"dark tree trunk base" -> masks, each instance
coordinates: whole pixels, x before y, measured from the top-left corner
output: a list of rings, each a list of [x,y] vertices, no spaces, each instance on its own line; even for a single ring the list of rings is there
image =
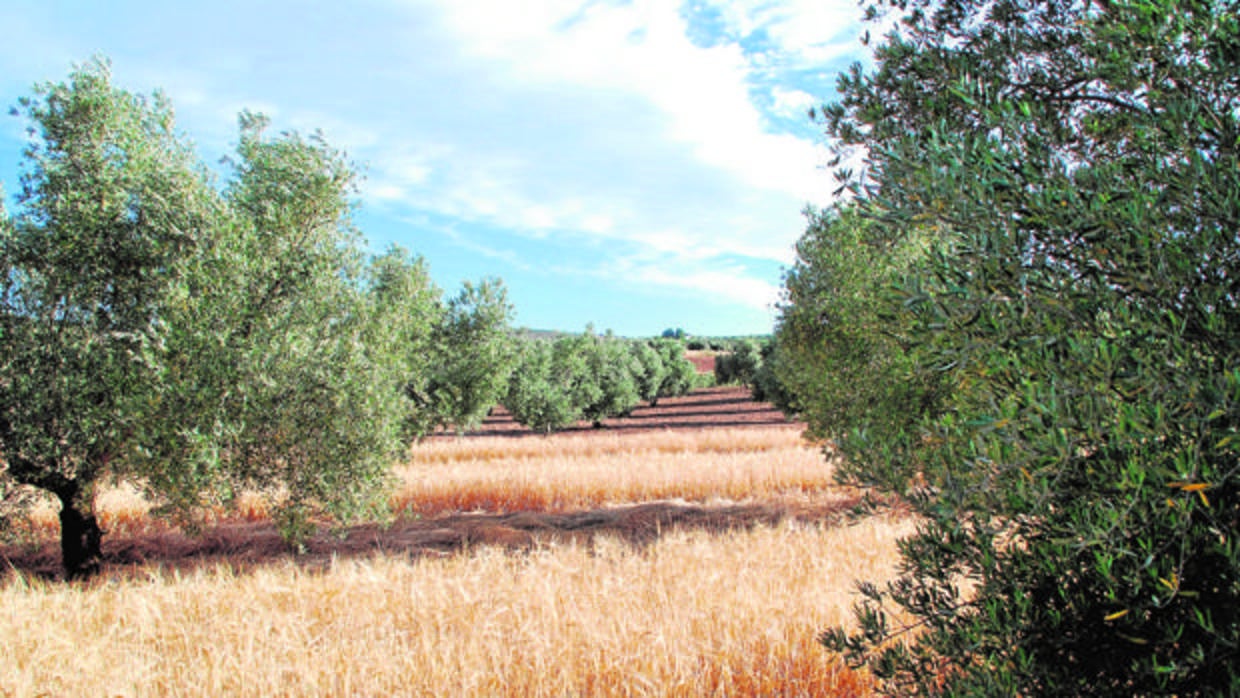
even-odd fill
[[[75,501],[76,497],[61,495],[62,507],[60,513],[62,562],[66,579],[83,579],[96,574],[100,569],[102,561],[101,542],[103,533],[93,513],[81,511]]]

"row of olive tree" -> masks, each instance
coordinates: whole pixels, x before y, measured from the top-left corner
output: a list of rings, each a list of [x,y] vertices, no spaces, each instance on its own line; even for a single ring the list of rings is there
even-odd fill
[[[476,422],[503,390],[509,309],[499,282],[486,281],[443,303],[421,260],[397,248],[368,261],[351,220],[356,174],[349,162],[318,135],[269,134],[264,116],[242,113],[237,151],[225,164],[228,182],[220,189],[175,126],[171,106],[161,94],[145,98],[112,86],[108,63],[97,60],[74,70],[66,82],[41,85],[14,110],[31,124],[22,182],[12,214],[0,209],[0,495],[12,502],[23,489],[41,489],[59,500],[64,571],[69,578],[90,574],[100,565],[102,532],[94,513],[95,488],[105,480],[124,478],[141,486],[161,511],[189,524],[204,507],[227,505],[243,490],[270,494],[282,530],[290,539],[303,535],[315,514],[346,520],[380,507],[390,464],[414,437],[440,425],[467,426]]]
[[[511,374],[503,404],[518,422],[534,430],[549,433],[584,420],[600,426],[605,418],[626,415],[643,400],[654,406],[659,398],[685,394],[693,387],[696,374],[693,364],[685,358],[684,344],[677,339],[658,339],[650,341],[631,341],[615,338],[609,333],[600,337],[588,331],[581,335],[566,335],[553,340],[531,339],[520,343],[516,368]]]
[[[870,69],[858,67],[840,79],[841,101],[820,113],[829,134],[865,166],[840,177],[853,196],[830,210],[813,213],[787,281],[788,297],[777,331],[776,369],[814,431],[832,439],[844,457],[838,471],[846,481],[906,495],[920,518],[917,532],[902,543],[899,575],[887,586],[864,585],[858,625],[825,633],[825,644],[869,665],[896,695],[1240,695],[1240,182],[1240,8],[1234,0],[1048,0],[887,0],[868,4],[871,18],[896,15]]]

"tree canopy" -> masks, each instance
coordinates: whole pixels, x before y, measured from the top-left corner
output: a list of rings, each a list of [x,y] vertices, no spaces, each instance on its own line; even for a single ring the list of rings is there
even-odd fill
[[[93,486],[103,475],[130,465],[131,434],[143,427],[142,415],[166,369],[160,358],[168,333],[161,314],[190,275],[195,255],[209,246],[214,222],[223,210],[192,150],[175,131],[171,107],[161,95],[143,98],[112,88],[106,65],[96,64],[75,72],[67,83],[42,85],[18,107],[37,132],[28,147],[17,212],[3,224],[0,257],[0,446],[9,479],[48,491],[60,500],[65,568],[73,574],[96,567],[100,533],[93,514]]]
[[[1240,692],[1239,468],[1240,348],[1236,279],[1240,277],[1240,9],[1233,0],[914,1],[870,4],[869,17],[896,19],[876,49],[873,68],[856,67],[840,78],[841,99],[817,112],[840,154],[846,203],[813,215],[791,275],[777,339],[788,384],[815,431],[832,438],[844,456],[843,479],[907,495],[925,523],[902,545],[901,575],[883,588],[865,585],[859,631],[830,630],[823,641],[874,668],[891,692],[962,695],[1214,695]]]
[[[270,133],[267,118],[243,112],[236,155],[226,161],[227,181],[221,190],[175,126],[172,109],[163,95],[137,96],[112,85],[109,64],[99,59],[75,69],[66,82],[42,84],[15,110],[30,123],[31,139],[16,210],[0,219],[0,494],[22,485],[42,489],[59,499],[64,566],[67,577],[88,575],[100,565],[102,531],[93,512],[96,485],[116,477],[138,484],[158,507],[190,525],[205,506],[226,505],[247,489],[268,495],[282,530],[293,541],[304,535],[316,515],[343,520],[380,507],[389,465],[407,442],[410,407],[406,389],[425,369],[408,349],[428,342],[439,302],[421,261],[395,250],[368,265],[353,219],[356,172],[351,163],[318,134]]]
[[[509,378],[516,361],[514,342],[510,334],[510,321],[513,310],[507,299],[506,289],[499,279],[487,279],[476,285],[466,282],[458,295],[448,300],[432,332],[431,361],[422,399],[435,426],[451,426],[460,434],[479,425],[490,409],[497,405],[507,389]]]

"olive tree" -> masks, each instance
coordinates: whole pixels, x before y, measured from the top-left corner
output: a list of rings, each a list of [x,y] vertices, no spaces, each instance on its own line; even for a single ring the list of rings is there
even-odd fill
[[[675,397],[684,395],[693,389],[696,378],[696,369],[692,362],[688,360],[685,354],[685,346],[680,340],[661,338],[652,341],[652,346],[662,359],[665,370],[662,381],[658,388],[656,398],[650,405],[655,405],[658,397]]]
[[[403,376],[401,391],[406,398],[401,429],[402,442],[420,438],[434,429],[441,421],[440,412],[432,401],[427,389],[437,358],[435,336],[443,321],[443,312],[439,289],[431,282],[427,261],[398,246],[393,246],[373,259],[369,267],[370,291],[375,307],[384,316],[383,325],[395,332],[395,350]]]
[[[782,390],[772,390],[784,410],[805,419],[811,436],[838,444],[863,429],[867,446],[854,456],[855,476],[869,483],[898,481],[882,478],[885,467],[909,471],[912,459],[894,455],[878,457],[879,452],[902,448],[902,436],[916,431],[916,424],[937,400],[940,376],[935,372],[918,372],[918,350],[923,346],[914,336],[913,320],[899,290],[916,264],[927,260],[935,238],[931,231],[911,225],[889,230],[872,223],[857,205],[840,205],[830,210],[807,211],[808,226],[796,247],[796,263],[786,272],[784,293],[774,339],[774,359],[766,362]]]
[[[242,489],[266,490],[275,501],[278,520],[286,537],[303,536],[313,513],[348,519],[376,507],[387,466],[399,450],[404,366],[397,355],[400,340],[421,321],[417,313],[394,314],[377,293],[368,293],[360,235],[351,224],[355,173],[346,158],[317,135],[286,133],[271,137],[265,117],[246,113],[241,116],[241,138],[223,199],[229,216],[209,254],[199,256],[200,269],[182,302],[166,310],[174,331],[167,358],[191,369],[167,377],[168,413],[187,406],[179,421],[199,429],[194,438],[171,441],[171,455],[148,460],[145,476],[155,494],[169,500],[179,512],[192,510],[205,491],[227,502]],[[167,431],[167,418],[160,418],[147,441],[154,441]],[[186,465],[168,468],[169,460]]]
[[[562,370],[556,359],[553,342],[544,340],[527,340],[519,343],[518,358],[502,402],[517,422],[533,430],[547,434],[575,423],[581,416],[580,406],[574,402],[568,380],[572,377]]]
[[[480,424],[489,410],[497,404],[506,390],[516,359],[509,323],[513,312],[503,284],[499,279],[487,279],[477,284],[466,282],[459,293],[447,302],[432,334],[432,365],[428,367],[424,399],[439,426],[451,425],[459,434]]]
[[[89,573],[99,564],[101,532],[94,513],[94,489],[101,478],[127,468],[131,443],[153,388],[166,370],[161,353],[168,331],[160,311],[175,299],[193,257],[208,243],[222,207],[188,144],[176,133],[171,107],[160,93],[146,99],[112,88],[107,64],[96,62],[74,72],[67,82],[41,85],[15,109],[31,123],[31,137],[14,217],[3,226],[0,252],[0,453],[14,482],[47,491],[59,501],[64,567],[70,577]]]
[[[590,336],[584,345],[587,370],[596,378],[598,389],[598,398],[582,406],[582,417],[600,428],[604,419],[628,414],[641,400],[635,375],[641,371],[641,366],[625,344],[609,332],[602,336]]]
[[[224,192],[219,193],[174,124],[171,106],[159,93],[147,99],[112,86],[109,65],[97,60],[74,70],[67,82],[42,85],[18,105],[33,133],[17,209],[3,225],[0,252],[0,449],[10,480],[49,492],[59,500],[64,570],[69,577],[87,575],[100,564],[102,532],[94,515],[94,488],[106,478],[130,478],[163,508],[187,520],[202,504],[229,504],[242,489],[264,490],[274,498],[281,527],[291,539],[305,534],[311,514],[347,517],[370,507],[399,444],[403,366],[393,358],[406,319],[390,317],[367,289],[357,233],[350,223],[354,174],[345,157],[317,136],[266,135],[266,118],[243,113],[238,148]]]
[[[773,338],[762,347],[760,364],[754,375],[751,390],[753,398],[758,401],[771,403],[789,416],[800,415],[801,408],[795,394],[785,387],[779,377],[780,366],[787,361],[777,338]]]
[[[636,371],[634,375],[639,398],[652,405],[657,401],[659,391],[668,372],[662,356],[653,348],[649,342],[642,340],[637,340],[629,342],[629,350],[635,360]]]
[[[598,427],[605,418],[624,415],[640,402],[637,374],[642,371],[641,361],[629,348],[629,344],[609,334],[599,337],[588,327],[584,334],[559,336],[553,340],[527,340],[521,343],[521,357],[512,373],[503,403],[517,421],[537,431],[549,433],[586,419]]]
[[[926,245],[901,275],[896,260],[877,268],[886,289],[848,283],[809,301],[817,307],[802,315],[799,297],[785,326],[875,341],[880,357],[804,355],[798,376],[844,362],[855,376],[907,382],[915,401],[871,407],[843,404],[808,414],[839,437],[845,480],[906,493],[923,523],[902,545],[900,575],[886,586],[863,585],[858,628],[829,630],[823,641],[872,667],[890,692],[959,695],[1223,695],[1240,693],[1240,439],[1240,295],[1240,7],[1233,1],[915,0],[872,4],[871,17],[893,12],[898,20],[876,51],[873,69],[858,67],[840,79],[842,99],[820,113],[843,156],[851,147],[866,167],[841,173],[856,208],[826,222],[825,239],[858,233],[876,254]],[[883,310],[875,316],[849,302],[850,287]],[[807,405],[820,397],[803,392],[796,397]]]
[[[762,348],[759,343],[751,339],[746,339],[736,342],[732,350],[717,356],[714,371],[716,383],[720,385],[729,384],[752,385],[756,374],[761,365],[762,359]]]
[[[573,421],[583,420],[585,410],[590,406],[600,402],[604,399],[602,379],[598,371],[598,363],[593,359],[597,341],[592,328],[588,326],[584,333],[563,335],[556,338],[551,344],[551,375],[554,384],[567,395],[574,414]]]

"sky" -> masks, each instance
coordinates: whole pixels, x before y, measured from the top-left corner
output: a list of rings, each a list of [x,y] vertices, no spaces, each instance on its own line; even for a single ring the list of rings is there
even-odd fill
[[[114,84],[137,93],[163,89],[175,108],[178,127],[193,142],[204,162],[215,163],[237,146],[237,115],[244,109],[265,113],[278,131],[322,132],[330,144],[346,151],[363,175],[356,221],[374,253],[397,243],[427,258],[435,283],[452,295],[464,280],[501,277],[515,308],[515,327],[579,332],[588,326],[638,338],[678,327],[698,337],[771,333],[784,270],[792,263],[806,205],[828,206],[833,188],[825,137],[808,116],[808,108],[835,100],[836,75],[862,58],[860,11],[853,0],[632,0],[370,0],[340,1],[7,0],[0,4],[0,107],[0,179],[11,211],[27,124],[6,112],[37,83],[64,80],[73,67],[97,55],[111,59]]]

